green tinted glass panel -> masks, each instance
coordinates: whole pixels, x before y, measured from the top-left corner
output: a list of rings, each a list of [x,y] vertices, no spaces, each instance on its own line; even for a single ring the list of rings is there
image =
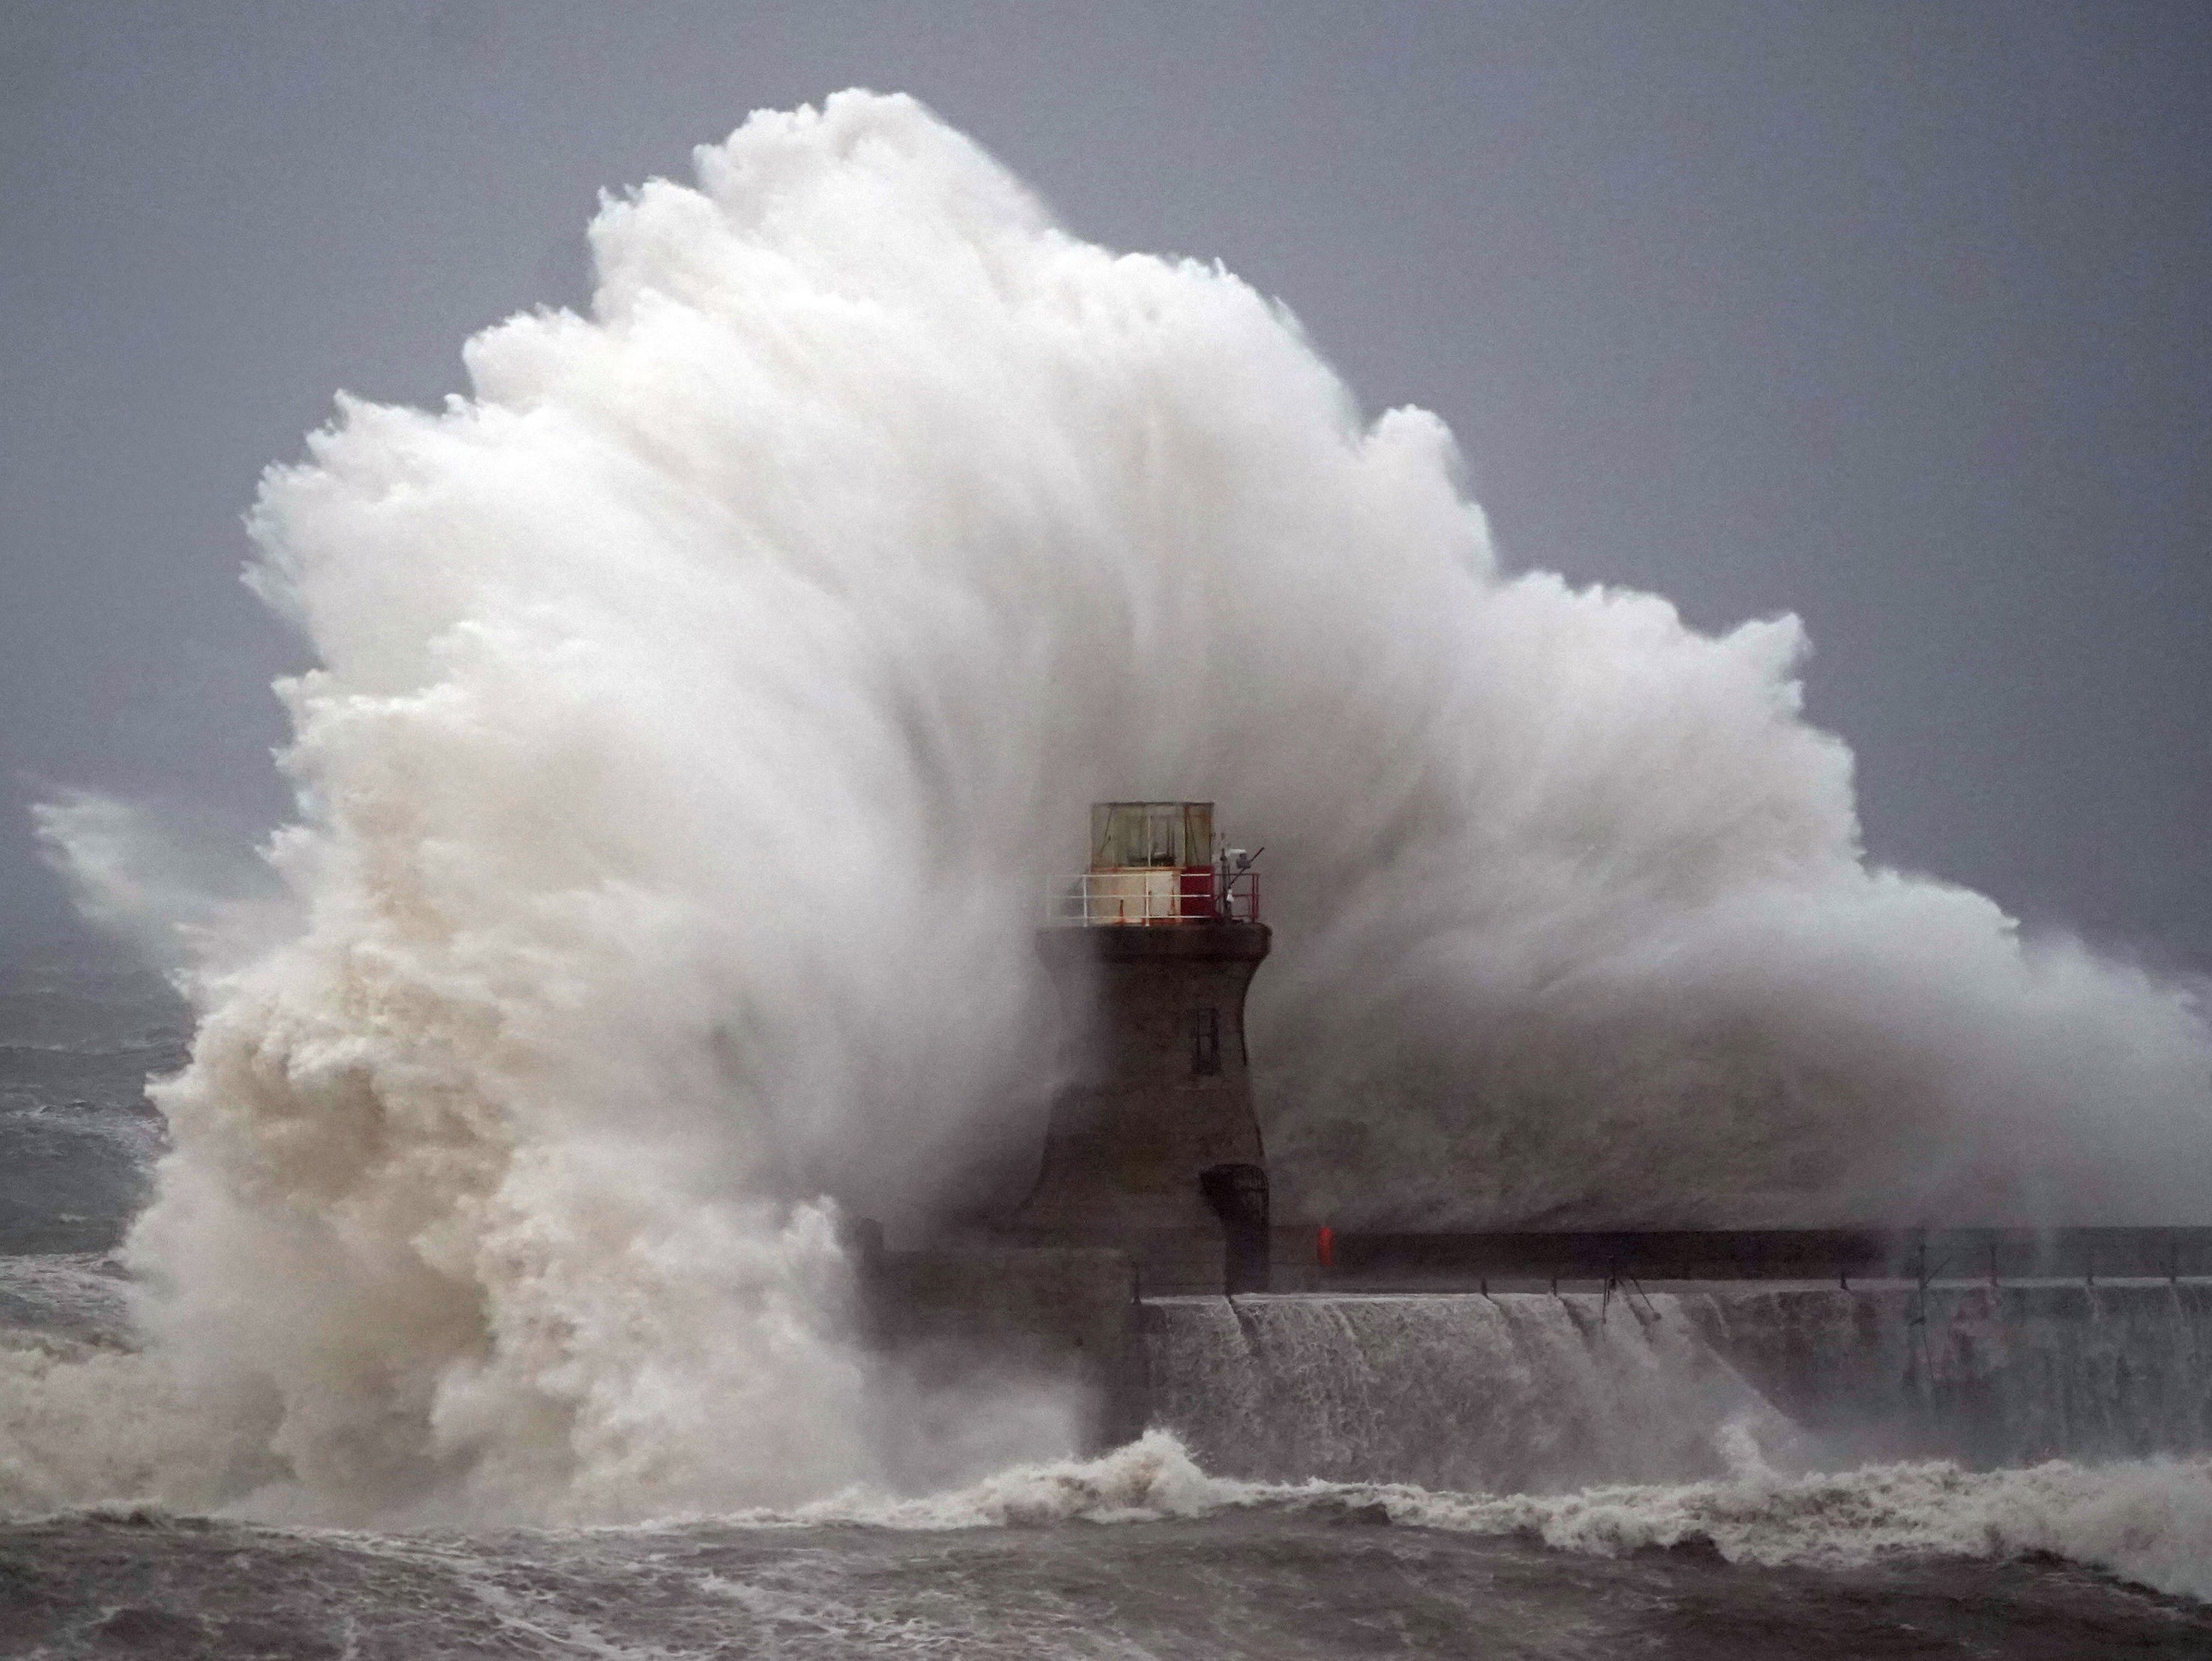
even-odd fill
[[[1212,803],[1125,802],[1093,804],[1091,864],[1094,869],[1202,865],[1212,862]]]

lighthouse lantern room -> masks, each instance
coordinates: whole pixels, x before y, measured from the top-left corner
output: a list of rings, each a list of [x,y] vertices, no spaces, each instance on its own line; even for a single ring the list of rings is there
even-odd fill
[[[1048,896],[1048,921],[1063,924],[1183,924],[1223,921],[1258,922],[1258,880],[1245,850],[1228,847],[1214,829],[1214,804],[1209,802],[1138,802],[1094,803],[1091,809],[1090,868],[1078,876],[1055,880]]]

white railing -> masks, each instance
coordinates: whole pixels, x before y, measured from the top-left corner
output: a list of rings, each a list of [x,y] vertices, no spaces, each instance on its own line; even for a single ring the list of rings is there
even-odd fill
[[[1220,875],[1212,869],[1202,868],[1121,868],[1051,879],[1047,888],[1047,919],[1051,924],[1076,926],[1170,924],[1230,920],[1256,922],[1259,915],[1258,876],[1247,869],[1229,882],[1225,896],[1217,897]]]

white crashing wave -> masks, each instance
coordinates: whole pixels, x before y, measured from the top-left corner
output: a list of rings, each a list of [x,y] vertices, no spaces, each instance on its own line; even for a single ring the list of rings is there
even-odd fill
[[[2212,1460],[2151,1460],[2085,1466],[2057,1461],[2030,1469],[1972,1473],[1943,1461],[1878,1465],[1840,1473],[1783,1476],[1765,1467],[1748,1436],[1723,1432],[1733,1470],[1726,1478],[1680,1486],[1617,1486],[1547,1496],[1458,1494],[1407,1486],[1312,1482],[1297,1486],[1228,1481],[1206,1476],[1171,1434],[1158,1431],[1102,1458],[1012,1469],[966,1489],[925,1500],[886,1501],[851,1494],[786,1517],[755,1516],[759,1524],[847,1521],[917,1529],[1043,1525],[1064,1521],[1128,1522],[1199,1517],[1238,1507],[1323,1505],[1336,1509],[1379,1506],[1393,1524],[1540,1539],[1553,1548],[1607,1555],[1689,1544],[1711,1548],[1728,1561],[1839,1567],[1887,1555],[2002,1557],[2049,1554],[2090,1565],[2162,1591],[2212,1599]]]
[[[1209,797],[1266,854],[1279,950],[1256,987],[1253,1026],[1285,1211],[1352,1220],[1855,1218],[1913,1212],[2181,1220],[2212,1196],[2206,1025],[2191,995],[2062,942],[2027,943],[1981,897],[1865,865],[1844,746],[1800,718],[1794,619],[1698,634],[1662,599],[1500,572],[1442,423],[1411,409],[1368,421],[1285,311],[1214,266],[1109,252],[1063,232],[1008,173],[909,100],[848,93],[698,151],[696,185],[654,181],[599,213],[592,310],[518,316],[468,343],[471,395],[430,412],[346,400],[301,464],[270,473],[252,517],[257,590],[305,633],[319,666],[285,685],[299,815],[272,846],[286,903],[192,913],[201,1021],[190,1067],[158,1090],[176,1142],[133,1246],[155,1355],[222,1494],[325,1516],[599,1517],[804,1499],[897,1468],[907,1423],[843,1334],[834,1202],[897,1223],[930,1216],[981,1155],[1019,1164],[1048,1038],[1030,939],[1041,877],[1079,861],[1085,804],[1098,797]],[[116,870],[138,833],[63,803],[45,825],[119,917],[167,891]],[[1040,1452],[1053,1415],[1025,1411],[1003,1440],[984,1407],[950,1437],[982,1464]]]

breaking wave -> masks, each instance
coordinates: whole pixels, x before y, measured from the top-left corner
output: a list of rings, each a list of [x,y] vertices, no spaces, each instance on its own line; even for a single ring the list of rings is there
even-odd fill
[[[1699,634],[1661,599],[1501,571],[1443,423],[1413,409],[1368,421],[1284,310],[1215,266],[1104,251],[1065,232],[1009,173],[910,100],[850,92],[699,150],[696,186],[657,179],[599,212],[591,311],[515,317],[467,343],[470,394],[429,412],[344,399],[301,464],[270,473],[252,515],[254,587],[306,636],[318,667],[283,684],[298,815],[268,849],[281,895],[230,910],[182,899],[199,1021],[189,1065],[155,1090],[174,1140],[131,1246],[149,1361],[193,1453],[157,1488],[325,1519],[607,1519],[801,1501],[902,1469],[921,1420],[976,1472],[1053,1452],[1069,1415],[902,1400],[848,1337],[840,1211],[919,1228],[1032,1148],[1051,1033],[1030,944],[1041,879],[1074,863],[1092,798],[1209,797],[1266,854],[1278,952],[1255,988],[1252,1028],[1282,1209],[1351,1222],[1871,1219],[2186,1221],[2212,1196],[2211,1045],[2197,995],[2059,940],[2029,941],[1986,899],[1865,863],[1844,746],[1801,718],[1794,619]],[[132,877],[134,820],[77,797],[49,806],[41,829],[112,922],[177,885]]]
[[[1295,1485],[1236,1482],[1206,1476],[1171,1434],[1158,1430],[1100,1459],[1009,1470],[964,1490],[925,1500],[890,1501],[847,1496],[782,1518],[763,1513],[747,1519],[765,1525],[858,1522],[901,1528],[1037,1526],[1077,1519],[1104,1523],[1200,1517],[1243,1506],[1319,1506],[1346,1512],[1376,1507],[1395,1525],[1539,1538],[1552,1548],[1611,1556],[1650,1549],[1708,1549],[1729,1562],[1841,1567],[1891,1555],[2004,1558],[2044,1554],[2081,1562],[2161,1591],[2212,1600],[2212,1460],[2145,1460],[2086,1466],[2056,1461],[2029,1469],[1973,1473],[1945,1461],[1877,1465],[1842,1473],[1784,1476],[1765,1466],[1747,1433],[1723,1431],[1731,1475],[1690,1485],[1600,1487],[1564,1495],[1498,1495],[1435,1491],[1413,1486],[1319,1482]]]

